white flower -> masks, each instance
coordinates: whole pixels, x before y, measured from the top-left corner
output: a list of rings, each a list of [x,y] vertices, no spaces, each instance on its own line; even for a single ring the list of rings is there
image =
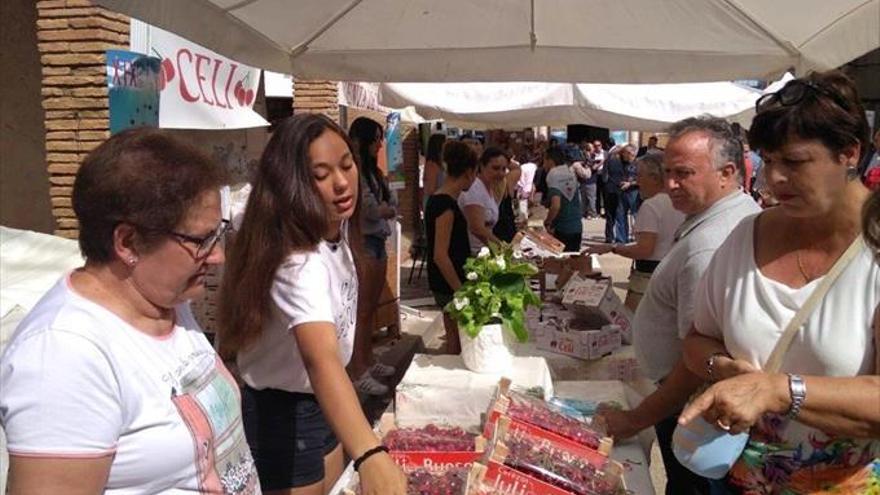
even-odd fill
[[[489,256],[490,252],[489,248],[484,246],[480,250],[477,255],[479,258],[483,258]]]
[[[496,257],[495,262],[499,269],[504,270],[506,267],[506,262],[503,256],[500,256]]]
[[[523,256],[521,252],[519,251],[515,251],[513,254],[513,258],[518,260],[523,258]]]
[[[454,306],[457,310],[461,311],[463,308],[469,304],[469,298],[465,297],[461,299],[455,298],[453,302],[454,302]]]
[[[468,272],[466,276],[467,280],[474,281],[478,279],[478,276],[476,272],[470,271],[472,272]]]

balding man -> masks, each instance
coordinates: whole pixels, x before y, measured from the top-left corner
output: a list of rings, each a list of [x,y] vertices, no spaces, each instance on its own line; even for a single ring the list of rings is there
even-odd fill
[[[708,492],[708,481],[692,473],[678,463],[671,451],[671,438],[680,412],[690,396],[701,384],[701,380],[686,369],[681,359],[682,341],[690,329],[693,318],[694,294],[699,280],[717,248],[744,217],[757,213],[759,209],[752,199],[741,192],[739,172],[742,162],[742,146],[728,123],[722,119],[707,116],[682,120],[671,126],[664,161],[665,184],[674,207],[686,215],[686,219],[676,232],[673,247],[655,270],[645,295],[638,307],[633,324],[635,349],[644,373],[659,384],[659,388],[632,411],[602,411],[611,434],[619,439],[631,436],[644,429],[654,425],[667,474],[666,494],[685,495]]]

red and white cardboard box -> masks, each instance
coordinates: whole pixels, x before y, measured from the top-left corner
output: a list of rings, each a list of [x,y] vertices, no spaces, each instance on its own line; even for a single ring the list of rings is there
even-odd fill
[[[586,360],[598,359],[609,354],[622,346],[622,335],[619,325],[608,324],[599,329],[579,330],[565,328],[559,329],[549,325],[541,325],[532,331],[537,348]]]
[[[517,251],[527,258],[537,257],[542,258],[555,258],[561,256],[564,251],[564,244],[546,231],[534,228],[528,228],[517,233],[511,243]]]

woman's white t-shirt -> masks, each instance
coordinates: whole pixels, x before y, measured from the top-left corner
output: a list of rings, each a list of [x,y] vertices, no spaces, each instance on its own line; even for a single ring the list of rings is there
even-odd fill
[[[699,333],[721,340],[732,357],[746,361],[758,368],[763,368],[784,329],[823,278],[816,279],[797,290],[764,276],[757,267],[754,255],[754,230],[756,215],[743,220],[717,250],[698,287],[696,295],[694,325]],[[807,376],[849,377],[876,374],[874,353],[878,352],[872,329],[873,314],[880,301],[880,270],[870,250],[865,245],[842,273],[796,335],[784,356],[780,372],[801,374]],[[799,461],[821,459],[834,448],[846,445],[847,463],[858,463],[864,455],[869,460],[880,455],[880,440],[836,439],[817,429],[780,417],[771,418],[765,417],[752,430],[753,438],[786,446],[777,451],[777,456],[795,455]],[[761,469],[748,463],[751,469]]]
[[[484,223],[489,232],[493,229],[499,218],[499,206],[492,195],[488,190],[482,180],[478,178],[467,191],[463,191],[459,196],[458,201],[459,208],[464,211],[466,206],[475,205],[482,207],[484,216]],[[485,244],[470,231],[468,231],[471,250],[472,254],[476,254]]]
[[[314,393],[293,331],[294,326],[311,322],[328,322],[335,325],[338,345],[338,355],[343,365],[347,365],[352,353],[358,297],[358,281],[352,254],[347,242],[332,243],[322,240],[314,251],[290,254],[277,270],[270,292],[272,303],[271,315],[259,339],[251,346],[239,353],[237,361],[242,380],[254,389],[270,388],[291,392]]]
[[[668,194],[661,192],[644,201],[639,209],[634,225],[634,232],[648,232],[658,234],[654,250],[647,260],[660,261],[670,250],[674,241],[675,232],[685,219],[685,215],[674,208]]]
[[[134,328],[106,308],[75,293],[67,275],[48,292],[20,324],[0,360],[0,419],[7,436],[9,453],[20,456],[84,458],[113,457],[105,493],[183,494],[187,493],[248,494],[260,493],[259,480],[243,430],[239,389],[200,330],[187,304],[177,307],[175,327],[169,335],[158,339]]]

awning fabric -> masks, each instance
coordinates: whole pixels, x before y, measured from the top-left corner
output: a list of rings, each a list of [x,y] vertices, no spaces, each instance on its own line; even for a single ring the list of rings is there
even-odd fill
[[[590,0],[294,0],[95,0],[98,4],[176,33],[242,63],[307,79],[390,82],[523,81],[606,83],[657,83],[722,81],[740,79],[776,79],[791,67],[800,75],[811,69],[833,69],[880,46],[880,0]]]

